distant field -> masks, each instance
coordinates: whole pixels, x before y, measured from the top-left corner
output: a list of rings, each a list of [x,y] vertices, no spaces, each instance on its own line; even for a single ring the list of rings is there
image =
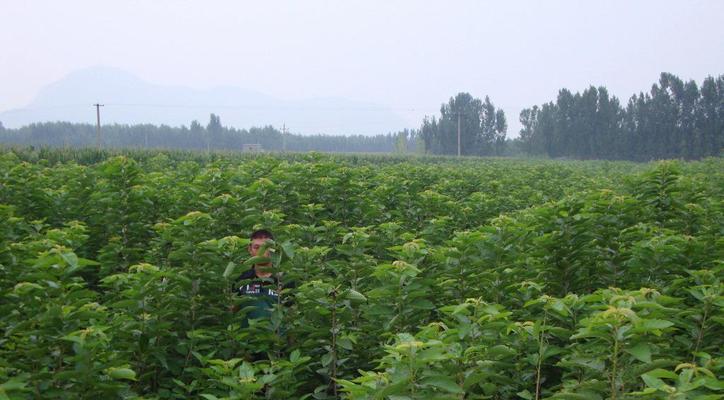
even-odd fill
[[[724,243],[724,163],[720,157],[694,162],[665,161],[653,163],[559,161],[302,153],[267,155],[188,152],[0,149],[0,384],[0,399],[65,398],[226,399],[475,399],[722,398],[724,327],[722,286]],[[295,288],[283,290],[270,319],[244,324],[244,299],[231,293],[237,276],[248,268],[247,236],[258,227],[274,231],[272,262],[282,282],[296,282]]]

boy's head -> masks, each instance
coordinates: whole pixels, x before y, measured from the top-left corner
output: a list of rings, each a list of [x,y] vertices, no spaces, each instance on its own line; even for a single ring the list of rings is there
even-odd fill
[[[275,240],[273,235],[269,230],[261,229],[253,232],[250,237],[250,242],[248,246],[249,254],[253,257],[257,256],[259,250],[267,240]],[[271,272],[267,269],[272,266],[270,261],[266,263],[256,264],[253,267],[256,273],[256,276],[260,278],[267,278],[271,276]],[[267,250],[263,256],[266,257],[270,257],[270,252]]]
[[[268,230],[264,229],[258,229],[260,230],[256,230],[251,234],[250,239],[251,240],[262,238],[263,239],[270,239],[274,240],[274,237],[272,233]]]
[[[257,256],[257,253],[260,247],[269,239],[274,240],[273,234],[269,231],[265,229],[260,229],[253,232],[250,237],[250,242],[248,248],[248,250],[251,256]],[[268,257],[268,254],[265,255]]]

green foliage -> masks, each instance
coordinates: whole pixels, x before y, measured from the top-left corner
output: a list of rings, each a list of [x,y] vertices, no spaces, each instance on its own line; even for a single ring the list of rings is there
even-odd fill
[[[14,150],[0,154],[0,399],[58,398],[351,399],[689,399],[721,399],[724,328],[722,276],[722,160],[712,158],[698,163],[669,162],[641,165],[625,163],[340,156],[289,154],[280,157],[177,153]],[[233,293],[237,276],[255,263],[270,261],[280,297],[267,318],[249,320],[245,299]],[[264,245],[270,256],[248,257],[249,232],[262,227],[273,230],[277,239]]]
[[[621,159],[641,161],[676,158],[697,159],[720,156],[724,143],[724,123],[722,103],[724,99],[724,75],[710,76],[705,79],[700,88],[694,80],[685,82],[671,73],[661,73],[659,81],[653,84],[650,91],[632,95],[625,106],[614,96],[610,96],[606,88],[591,86],[582,92],[572,93],[567,89],[561,89],[555,101],[522,110],[519,116],[522,127],[518,141],[527,154],[545,155],[556,158],[561,157],[583,159]]]

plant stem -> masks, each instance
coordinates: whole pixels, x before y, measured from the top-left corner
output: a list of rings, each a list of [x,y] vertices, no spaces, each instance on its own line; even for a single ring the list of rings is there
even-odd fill
[[[335,398],[338,398],[338,394],[337,390],[336,379],[337,369],[336,371],[337,355],[336,347],[337,329],[337,322],[336,309],[337,305],[336,298],[336,289],[334,289],[331,294],[333,300],[332,305],[332,334],[331,351],[332,355],[331,362],[330,375],[333,394]]]
[[[616,386],[617,374],[617,369],[619,346],[619,342],[617,337],[618,335],[618,326],[616,326],[613,331],[614,335],[614,346],[612,356],[612,368],[610,380],[611,390],[611,399],[614,400],[617,398],[617,390]]]
[[[541,330],[540,334],[539,339],[538,360],[536,368],[536,382],[535,399],[538,400],[540,399],[540,389],[541,373],[544,351],[545,351],[544,346],[544,334],[546,325],[547,311],[544,315],[543,321],[541,326]]]
[[[704,309],[704,313],[702,317],[701,324],[697,337],[696,344],[693,353],[698,353],[699,349],[704,332],[706,328],[706,325],[708,314],[711,304],[710,302],[707,302]],[[692,363],[694,363],[696,359],[695,354],[692,354]]]

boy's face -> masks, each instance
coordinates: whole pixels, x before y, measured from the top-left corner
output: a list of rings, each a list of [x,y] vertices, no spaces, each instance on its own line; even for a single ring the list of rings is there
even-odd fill
[[[248,247],[249,254],[253,257],[258,255],[259,250],[269,238],[256,238],[252,240]],[[259,256],[270,257],[270,252],[268,249],[264,254]]]
[[[257,238],[252,240],[248,247],[249,254],[253,257],[258,255],[260,249],[269,238]],[[271,266],[271,262],[260,264],[256,264],[254,267],[257,277],[264,278],[271,276],[271,272],[269,269]],[[270,251],[268,250],[262,255],[265,257],[270,257]]]

